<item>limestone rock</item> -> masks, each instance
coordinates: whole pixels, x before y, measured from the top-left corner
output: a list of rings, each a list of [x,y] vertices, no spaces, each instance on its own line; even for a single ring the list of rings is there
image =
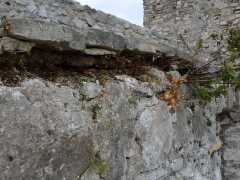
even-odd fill
[[[227,2],[206,0],[201,1],[189,0],[184,1],[156,0],[144,1],[145,11],[145,24],[149,29],[137,26],[116,17],[80,4],[71,0],[0,0],[0,15],[1,19],[0,38],[0,179],[5,180],[19,179],[24,180],[98,180],[102,179],[109,180],[219,180],[224,179],[235,180],[239,179],[239,112],[239,94],[233,88],[229,88],[228,95],[222,96],[204,104],[191,97],[187,84],[181,89],[181,93],[188,95],[189,100],[180,100],[174,110],[159,98],[161,94],[171,86],[166,73],[154,61],[179,60],[207,62],[212,58],[225,58],[226,48],[223,43],[225,36],[224,27],[238,24],[238,4],[231,1],[229,6]],[[223,143],[223,147],[209,153],[209,149],[219,142],[219,137]],[[215,40],[210,38],[211,34],[223,32],[223,40],[219,33]],[[224,108],[232,109],[237,110],[224,115]],[[173,75],[182,76],[179,72],[172,71]]]
[[[163,43],[159,43],[158,38],[148,30],[111,15],[98,11],[87,6],[82,6],[78,3],[71,0],[64,1],[54,0],[49,1],[31,0],[26,4],[24,0],[10,2],[6,0],[2,0],[0,6],[0,17],[6,18],[10,26],[8,34],[0,30],[1,36],[7,36],[17,39],[36,43],[36,46],[44,44],[62,50],[70,50],[83,51],[87,47],[91,47],[108,50],[120,51],[126,49],[154,53],[158,51],[173,56],[179,56],[183,58],[190,58],[187,53],[181,52],[170,46]],[[102,56],[102,51],[98,53]],[[3,21],[1,26],[4,26]]]

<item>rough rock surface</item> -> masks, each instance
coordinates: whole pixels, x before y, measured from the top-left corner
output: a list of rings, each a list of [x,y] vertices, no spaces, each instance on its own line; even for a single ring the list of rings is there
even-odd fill
[[[2,18],[0,32],[0,165],[0,180],[102,180],[222,180],[239,180],[239,122],[229,121],[229,116],[224,113],[226,108],[231,109],[230,115],[234,121],[238,121],[240,100],[239,94],[230,88],[227,96],[222,96],[209,103],[202,104],[196,99],[181,100],[175,110],[167,106],[166,102],[160,100],[159,95],[171,85],[167,78],[167,74],[161,70],[160,64],[154,64],[156,57],[159,62],[169,58],[192,60],[196,57],[191,55],[193,48],[192,44],[188,49],[176,45],[177,39],[172,30],[178,25],[187,29],[186,36],[193,45],[199,37],[204,37],[204,28],[211,33],[211,27],[218,32],[220,26],[203,21],[205,17],[211,17],[203,8],[210,8],[206,1],[145,1],[145,23],[150,29],[145,29],[129,23],[125,21],[70,0],[0,0],[0,14]],[[213,57],[210,51],[216,51],[211,47],[204,49],[205,55],[196,58],[205,61]],[[187,86],[183,86],[180,90],[181,95],[189,96],[189,90]],[[213,7],[227,4],[219,0],[215,2]],[[178,20],[177,15],[173,13],[176,9],[182,19]],[[224,147],[216,148],[222,142]],[[224,46],[218,48],[224,52]],[[179,72],[170,72],[179,76]],[[203,15],[200,20],[197,15]],[[129,53],[127,57],[125,50]]]
[[[217,62],[221,62],[229,58],[228,43],[227,39],[229,34],[229,30],[234,27],[238,27],[240,23],[239,12],[239,1],[225,0],[200,0],[202,1],[194,0],[144,0],[144,7],[145,15],[144,23],[154,34],[158,34],[160,41],[170,44],[191,54],[191,56],[199,60],[201,64],[208,61],[218,60],[210,65],[214,71]],[[239,111],[239,107],[237,101],[234,96],[230,96],[228,99],[232,102],[225,105],[232,115],[236,110],[234,117],[230,118],[230,116],[226,116],[226,112],[219,113],[221,116],[216,117],[222,119],[220,123],[218,123],[219,129],[223,143],[222,158],[222,171],[223,179],[230,180],[240,179],[239,172],[239,159],[238,154],[239,148],[238,144],[239,134],[237,133],[238,125],[232,121],[238,121],[237,111]],[[223,119],[228,121],[222,124]]]
[[[226,58],[228,54],[226,43],[230,27],[234,27],[239,26],[240,20],[239,1],[229,0],[153,0],[144,0],[145,17],[144,22],[145,26],[151,29],[152,33],[157,35],[160,41],[170,44],[178,49],[183,49],[184,52],[187,52],[197,59],[204,62],[216,59]]]
[[[236,104],[232,110],[231,108],[230,115],[231,116],[227,116],[223,114],[218,115],[217,118],[220,124],[219,127],[219,131],[223,140],[224,145],[222,151],[223,168],[222,169],[223,179],[236,180],[240,178],[239,169],[240,158],[239,151],[239,136],[240,138],[239,131],[239,120],[240,122],[239,115],[239,104]]]
[[[188,104],[183,104],[179,106],[176,112],[171,112],[168,106],[157,97],[157,89],[168,83],[163,81],[161,86],[153,82],[140,82],[128,75],[116,76],[116,80],[108,81],[103,87],[96,82],[79,82],[79,88],[73,88],[38,79],[25,80],[19,87],[1,87],[0,96],[1,143],[0,168],[1,179],[86,179],[90,180],[103,178],[108,180],[119,179],[149,180],[164,179],[220,179],[220,157],[216,154],[212,157],[208,154],[208,150],[212,144],[216,143],[216,133],[213,128],[207,126],[207,119],[218,111],[213,105],[206,108],[196,107],[193,113]],[[165,75],[157,70],[152,70],[160,76]]]
[[[154,53],[157,51],[173,56],[177,54],[184,57],[188,57],[187,53],[179,52],[175,49],[164,44],[158,42],[157,38],[148,30],[111,15],[92,9],[87,6],[82,6],[77,2],[70,0],[46,0],[42,1],[38,0],[33,0],[29,1],[19,0],[10,1],[6,0],[0,0],[0,16],[6,18],[2,18],[2,24],[9,24],[8,32],[4,32],[4,28],[0,29],[0,34],[9,36],[21,40],[26,40],[40,44],[47,44],[63,50],[73,50],[89,52],[87,48],[94,48],[105,49],[115,51],[120,51],[124,49],[128,49]],[[97,54],[95,50],[93,54]]]

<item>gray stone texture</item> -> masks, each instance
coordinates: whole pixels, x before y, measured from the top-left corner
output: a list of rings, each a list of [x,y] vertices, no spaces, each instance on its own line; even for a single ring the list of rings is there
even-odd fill
[[[107,79],[105,83],[100,82],[100,77],[90,77],[80,78],[79,74],[75,75],[60,72],[54,80],[38,76],[25,76],[23,81],[7,86],[4,81],[6,74],[0,74],[0,180],[163,180],[239,180],[239,124],[229,121],[229,117],[222,116],[225,108],[232,109],[236,106],[236,112],[230,112],[235,122],[239,120],[239,94],[230,88],[227,96],[222,96],[209,103],[201,104],[197,99],[181,100],[174,111],[163,101],[159,97],[159,93],[167,89],[170,84],[165,73],[156,68],[151,68],[137,77],[124,74],[119,75],[115,74],[113,78]],[[21,64],[21,54],[25,53],[30,55],[33,48],[41,48],[47,52],[53,49],[59,53],[64,52],[70,52],[79,53],[79,61],[85,61],[87,68],[89,64],[96,63],[97,58],[105,58],[107,61],[109,56],[125,50],[138,51],[142,56],[146,56],[150,53],[166,58],[174,56],[188,60],[204,62],[214,58],[219,58],[227,56],[224,40],[226,36],[225,28],[238,24],[238,12],[239,2],[213,1],[174,1],[152,0],[144,1],[145,13],[145,25],[148,29],[137,26],[108,14],[95,10],[71,0],[0,0],[0,14],[2,18],[0,30],[0,58],[4,58],[5,54],[11,54]],[[48,62],[60,59],[56,54],[52,58],[44,57],[39,55],[39,61],[49,65],[64,63]],[[76,57],[68,65],[78,69],[83,62],[78,62]],[[219,141],[223,141],[223,147],[218,151],[209,152]],[[182,95],[189,96],[188,86],[184,86],[181,90]],[[216,40],[209,38],[213,32],[217,34]],[[148,74],[147,80],[139,80]],[[171,72],[179,76],[179,72]],[[42,67],[41,71],[48,71]]]
[[[221,163],[220,156],[216,153],[212,157],[208,154],[208,150],[217,140],[214,119],[214,115],[218,110],[215,102],[205,107],[196,104],[194,112],[190,108],[190,104],[180,104],[175,112],[171,112],[168,106],[156,96],[158,91],[153,90],[161,89],[167,82],[162,81],[162,85],[151,82],[141,82],[127,75],[116,76],[116,80],[110,80],[102,87],[96,82],[80,81],[77,89],[40,79],[32,79],[26,80],[17,87],[0,86],[0,118],[1,122],[0,129],[1,136],[0,175],[2,180],[15,179],[85,179],[90,180],[103,178],[109,180],[118,180],[122,179],[131,180],[184,179],[214,179],[219,180]],[[102,163],[106,164],[106,171],[100,173],[92,161],[100,157]],[[208,117],[213,123],[212,127],[206,126]],[[160,71],[153,69],[154,73],[164,78]],[[98,93],[104,91],[104,96]],[[71,80],[67,76],[65,81]],[[101,167],[104,164],[97,164]]]
[[[184,57],[188,57],[187,53],[181,52],[163,43],[159,43],[157,37],[148,30],[111,15],[98,11],[87,6],[82,6],[77,2],[70,0],[45,0],[41,1],[37,0],[23,1],[17,1],[0,0],[0,17],[6,17],[7,21],[10,25],[9,32],[7,33],[3,31],[5,20],[2,20],[2,31],[0,27],[0,35],[12,37],[19,40],[29,41],[39,44],[47,44],[55,47],[61,50],[70,50],[85,51],[89,52],[88,48],[97,48],[115,51],[120,51],[126,49],[155,53],[158,51],[172,56],[176,55]]]
[[[145,14],[144,21],[145,26],[149,28],[152,32],[159,35],[159,40],[191,54],[191,56],[196,58],[200,62],[195,62],[202,64],[216,59],[216,62],[211,64],[209,71],[216,69],[216,64],[230,57],[227,48],[227,41],[229,30],[233,27],[239,27],[240,21],[240,2],[231,0],[150,0],[144,0],[144,10]],[[223,180],[233,180],[240,179],[239,170],[239,158],[238,153],[240,149],[238,145],[239,134],[237,133],[238,125],[229,120],[228,115],[223,117],[228,120],[225,124],[219,123],[218,124],[221,128],[220,132],[223,143],[222,158],[223,162],[222,167]],[[238,101],[233,94],[235,92],[230,91],[226,106],[231,112],[234,104],[234,111],[239,111]],[[233,120],[238,121],[238,115],[234,114]]]
[[[226,47],[226,39],[230,28],[238,26],[240,21],[239,1],[225,0],[150,0],[144,0],[144,8],[145,14],[144,21],[144,25],[150,29],[154,33],[158,34],[160,41],[175,47],[191,54],[191,56],[199,60],[205,62],[215,59],[227,58],[228,53]]]

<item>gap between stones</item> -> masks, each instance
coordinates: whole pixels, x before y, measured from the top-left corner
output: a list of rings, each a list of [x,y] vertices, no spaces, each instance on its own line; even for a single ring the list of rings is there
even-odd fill
[[[141,75],[147,72],[149,68],[154,67],[166,72],[170,70],[174,65],[180,67],[178,70],[180,73],[184,74],[190,66],[192,67],[191,63],[185,60],[174,57],[167,57],[163,54],[151,54],[134,51],[125,50],[121,52],[116,53],[116,55],[87,55],[78,51],[62,51],[56,50],[46,47],[35,47],[29,53],[21,52],[5,52],[0,55],[0,77],[3,84],[7,86],[16,86],[25,79],[38,77],[55,82],[57,78],[62,77],[66,78],[71,77],[70,79],[74,81],[74,77],[86,77],[98,79],[103,82],[105,78],[113,78],[115,75],[124,74],[130,75],[137,78]]]

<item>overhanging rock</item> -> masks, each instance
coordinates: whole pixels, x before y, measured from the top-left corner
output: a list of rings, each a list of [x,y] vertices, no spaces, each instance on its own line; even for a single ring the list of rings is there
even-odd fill
[[[171,74],[177,78],[195,68],[195,64],[191,63],[192,57],[186,53],[178,51],[165,43],[166,34],[150,31],[108,14],[83,6],[76,2],[68,0],[0,0],[0,15],[1,19],[0,36],[0,180],[138,180],[166,180],[170,179],[213,180],[222,180],[221,176],[231,177],[233,171],[236,175],[233,179],[238,179],[239,152],[233,155],[233,151],[237,150],[239,122],[230,125],[235,127],[226,130],[224,123],[226,117],[231,116],[238,121],[239,113],[239,93],[232,89],[228,96],[222,96],[210,102],[202,102],[192,96],[188,84],[173,85],[174,78],[170,79]],[[162,2],[175,13],[171,5],[177,1],[157,0],[149,1],[151,7],[158,3]],[[162,95],[167,96],[170,89],[174,95],[173,103],[165,102]],[[225,113],[224,106],[231,108],[236,105],[236,110]],[[196,1],[197,9],[201,9],[199,5],[208,0]],[[223,147],[223,154],[220,147],[229,142],[229,146]],[[226,138],[221,141],[217,133]],[[221,121],[219,129],[216,119]],[[185,0],[191,6],[193,1]],[[175,69],[179,72],[168,72]],[[173,106],[178,99],[177,107]],[[225,169],[221,172],[223,165]]]
[[[9,37],[16,40],[19,40],[19,43],[30,43],[32,47],[41,46],[53,47],[60,50],[66,51],[70,50],[75,51],[79,51],[95,55],[110,54],[124,50],[130,50],[148,53],[162,53],[168,56],[177,56],[184,59],[192,59],[189,55],[179,51],[165,44],[159,42],[157,37],[148,30],[111,15],[92,9],[87,6],[82,6],[78,3],[70,0],[64,1],[57,0],[55,1],[40,0],[22,1],[16,0],[12,1],[2,0],[0,4],[1,27],[0,34],[1,37]],[[15,44],[11,50],[11,46],[5,47],[6,38],[0,38],[2,51],[13,51],[18,50],[22,51],[25,49],[18,49]],[[92,53],[91,48],[97,49],[99,50]]]

